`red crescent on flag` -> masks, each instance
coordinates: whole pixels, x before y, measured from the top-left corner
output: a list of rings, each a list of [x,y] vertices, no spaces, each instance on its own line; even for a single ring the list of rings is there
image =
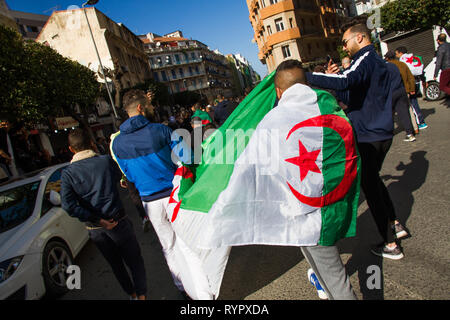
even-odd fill
[[[350,123],[340,116],[332,115],[322,115],[304,121],[294,126],[290,131],[286,139],[287,141],[292,133],[304,127],[327,127],[337,132],[344,141],[346,154],[345,172],[341,182],[336,188],[325,195],[320,197],[309,197],[302,194],[296,190],[287,182],[290,189],[296,198],[301,202],[313,207],[323,207],[335,203],[344,197],[352,186],[353,182],[357,176],[357,156],[353,131]]]

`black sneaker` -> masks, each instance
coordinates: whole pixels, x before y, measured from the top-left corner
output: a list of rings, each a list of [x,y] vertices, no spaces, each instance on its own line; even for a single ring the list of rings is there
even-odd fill
[[[397,239],[405,238],[405,237],[409,236],[409,234],[406,230],[400,223],[397,223],[392,226],[394,233]]]
[[[388,248],[385,244],[381,244],[371,249],[371,252],[376,255],[379,256],[390,259],[394,260],[398,260],[403,259],[404,255],[398,245],[394,248],[392,249]]]

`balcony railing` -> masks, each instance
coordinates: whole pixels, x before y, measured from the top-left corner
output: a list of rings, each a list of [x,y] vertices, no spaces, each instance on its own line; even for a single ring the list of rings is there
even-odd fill
[[[172,61],[172,63],[159,63],[161,64],[155,63],[151,64],[151,68],[154,70],[155,69],[165,68],[170,67],[184,65],[195,63],[200,63],[204,60],[202,59],[192,59],[184,60],[185,59],[178,61]]]

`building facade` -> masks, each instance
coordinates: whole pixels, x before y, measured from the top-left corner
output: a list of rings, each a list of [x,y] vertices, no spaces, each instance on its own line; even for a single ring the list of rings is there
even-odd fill
[[[325,62],[328,54],[339,60],[339,55],[337,51],[342,35],[340,26],[347,21],[348,17],[355,13],[352,2],[341,0],[247,0],[247,4],[250,14],[249,18],[255,33],[254,38],[258,46],[259,52],[258,56],[261,62],[267,65],[269,73],[276,69],[279,63],[287,59],[296,59],[301,61],[307,66]]]
[[[139,36],[143,42],[154,79],[165,84],[169,87],[169,93],[174,94],[186,91],[192,91],[197,92],[209,100],[213,99],[218,95],[230,96],[233,94],[232,89],[232,75],[226,58],[219,52],[210,50],[206,45],[199,41],[184,38],[181,31],[178,31],[162,36],[152,33]]]
[[[241,96],[245,95],[245,89],[252,89],[261,79],[260,75],[256,73],[252,67],[247,59],[238,53],[239,54],[230,54],[226,55],[227,58],[230,64],[233,75],[233,92],[235,96]]]
[[[85,9],[102,64],[106,69],[115,70],[113,62],[117,59],[121,74],[120,81],[124,89],[143,82],[151,77],[150,67],[142,43],[139,38],[121,23],[116,23],[94,7],[89,8],[53,12],[47,23],[35,41],[47,44],[64,56],[76,61],[97,73],[99,82],[105,82],[100,76],[101,70],[83,10]]]
[[[0,0],[0,25],[2,25],[13,29],[17,31],[19,31],[18,25],[17,24],[15,20],[10,11],[10,9],[5,0]]]
[[[38,36],[42,29],[45,25],[49,18],[49,16],[45,15],[31,13],[11,10],[10,13],[14,18],[24,39],[31,40],[35,40]]]

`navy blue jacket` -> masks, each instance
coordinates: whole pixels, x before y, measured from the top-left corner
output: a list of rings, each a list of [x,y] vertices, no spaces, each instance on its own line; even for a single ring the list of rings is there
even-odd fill
[[[81,222],[89,222],[96,225],[101,218],[107,220],[116,219],[123,208],[117,188],[117,183],[121,177],[121,173],[117,165],[108,154],[103,156],[96,156],[71,163],[62,173],[61,178],[61,194],[62,208],[72,217],[78,218]]]
[[[346,70],[341,74],[307,73],[307,80],[310,85],[322,88],[335,90],[338,98],[340,100],[349,107],[346,111],[351,122],[355,130],[358,142],[371,142],[387,140],[393,137],[392,95],[393,91],[392,78],[385,61],[378,56],[373,45],[369,45],[361,49],[354,56],[350,68]]]

